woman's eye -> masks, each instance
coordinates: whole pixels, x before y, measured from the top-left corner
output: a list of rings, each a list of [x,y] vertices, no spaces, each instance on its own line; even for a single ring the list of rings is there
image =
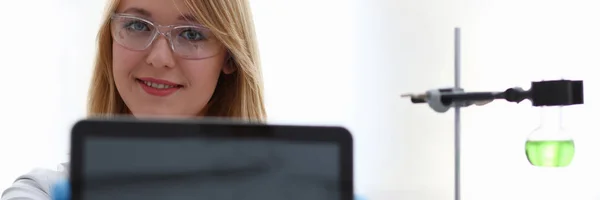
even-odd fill
[[[149,28],[147,24],[143,22],[135,21],[133,21],[128,23],[124,26],[129,30],[134,31],[149,31]]]
[[[187,29],[189,30],[185,30],[180,33],[180,37],[182,37],[187,40],[193,41],[197,41],[206,39],[205,37],[200,31],[192,29]]]

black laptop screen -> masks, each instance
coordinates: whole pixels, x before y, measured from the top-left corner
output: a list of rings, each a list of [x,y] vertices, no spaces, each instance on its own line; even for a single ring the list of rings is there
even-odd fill
[[[83,200],[252,200],[342,200],[340,173],[340,148],[338,144],[326,141],[300,141],[253,138],[239,139],[231,138],[173,137],[151,137],[147,138],[105,137],[90,136],[85,138],[83,142],[81,181],[82,181],[81,196]]]

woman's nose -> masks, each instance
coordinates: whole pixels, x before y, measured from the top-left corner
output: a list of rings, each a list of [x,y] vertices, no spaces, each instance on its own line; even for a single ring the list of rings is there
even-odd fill
[[[175,61],[172,49],[171,44],[168,40],[165,35],[159,34],[154,42],[150,48],[150,51],[146,59],[147,63],[155,67],[168,67],[170,68],[175,67]]]

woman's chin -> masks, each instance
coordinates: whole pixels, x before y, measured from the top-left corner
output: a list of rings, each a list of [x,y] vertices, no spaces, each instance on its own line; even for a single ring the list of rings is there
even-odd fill
[[[140,113],[132,112],[132,114],[135,118],[142,119],[146,118],[149,119],[183,119],[194,118],[195,116],[187,114],[178,114],[170,113],[150,112],[144,112]]]

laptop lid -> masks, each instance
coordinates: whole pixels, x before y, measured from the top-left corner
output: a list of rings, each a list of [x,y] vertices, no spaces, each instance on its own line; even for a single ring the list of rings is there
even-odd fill
[[[222,200],[308,200],[351,200],[353,196],[353,147],[351,134],[345,129],[340,127],[268,125],[215,120],[171,121],[123,119],[89,119],[78,122],[72,129],[71,148],[71,171],[70,177],[72,185],[71,196],[75,200],[118,200],[122,199],[133,200],[195,200],[199,199]]]

